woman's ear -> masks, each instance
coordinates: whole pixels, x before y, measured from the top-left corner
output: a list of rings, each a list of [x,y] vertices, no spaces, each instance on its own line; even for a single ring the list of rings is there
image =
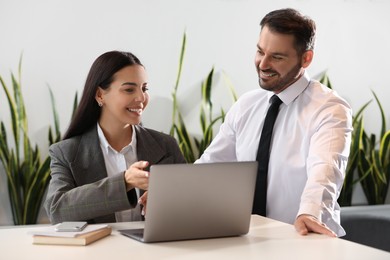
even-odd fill
[[[314,54],[313,50],[308,50],[304,52],[302,56],[301,63],[303,68],[307,68],[311,63],[313,59]]]
[[[100,107],[102,107],[103,103],[103,97],[102,99],[103,94],[102,96],[103,92],[102,89],[99,87],[98,87],[95,94],[95,99]]]

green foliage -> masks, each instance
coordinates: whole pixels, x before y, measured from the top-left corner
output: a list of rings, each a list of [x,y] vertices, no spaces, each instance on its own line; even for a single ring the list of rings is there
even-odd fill
[[[214,116],[212,97],[212,91],[214,72],[214,68],[211,69],[206,78],[201,85],[201,95],[200,116],[199,116],[202,133],[201,139],[194,136],[191,136],[183,119],[177,99],[177,92],[179,85],[184,57],[186,44],[186,35],[184,32],[182,43],[182,45],[179,63],[179,67],[176,82],[172,95],[173,101],[172,126],[169,134],[177,139],[180,148],[187,162],[192,163],[200,157],[211,142],[214,136],[213,127],[219,122],[223,122],[225,116],[225,112],[222,107],[219,115]],[[232,85],[230,83],[225,74],[224,77],[235,102],[237,100],[237,96]]]
[[[361,107],[353,117],[353,128],[349,159],[347,166],[345,179],[343,184],[343,188],[339,197],[338,201],[341,206],[351,206],[352,202],[353,188],[356,183],[360,183],[369,205],[384,204],[389,189],[390,173],[390,130],[386,131],[386,118],[381,103],[376,94],[372,91],[376,102],[380,111],[381,119],[381,130],[378,141],[375,134],[368,134],[364,128],[364,123],[363,112],[373,100],[370,100]],[[326,74],[319,80],[325,85],[332,88],[328,77]]]
[[[331,89],[333,89],[333,87],[330,81],[329,77],[327,73],[324,73],[320,79],[319,78],[319,82],[320,82],[324,85]]]
[[[6,128],[2,120],[0,124],[0,158],[6,174],[7,178],[8,189],[14,224],[19,225],[32,224],[36,223],[43,198],[50,179],[50,159],[48,156],[41,162],[41,155],[37,145],[33,147],[28,136],[28,123],[25,105],[21,89],[21,71],[22,55],[19,64],[18,79],[11,73],[13,96],[1,76],[0,81],[7,98],[11,115],[11,125],[14,144],[14,148],[8,145],[8,138]],[[55,136],[49,128],[49,142],[54,143],[60,139],[60,135],[58,121],[58,116],[55,108],[53,96],[50,89],[53,108],[53,112],[55,123]]]
[[[382,106],[376,94],[372,92],[380,111],[382,126],[378,141],[375,134],[368,135],[364,130],[362,130],[359,136],[357,171],[360,178],[360,181],[369,205],[384,204],[385,202],[389,187],[390,173],[390,130],[386,131],[386,120]],[[361,128],[363,129],[363,117],[361,117]]]

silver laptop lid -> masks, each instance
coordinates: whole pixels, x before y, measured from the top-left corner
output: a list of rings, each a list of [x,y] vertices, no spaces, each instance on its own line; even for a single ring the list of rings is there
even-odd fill
[[[143,240],[145,242],[168,241],[243,235],[248,233],[257,173],[257,162],[230,162],[229,163],[191,164],[153,165],[150,170],[148,199]]]

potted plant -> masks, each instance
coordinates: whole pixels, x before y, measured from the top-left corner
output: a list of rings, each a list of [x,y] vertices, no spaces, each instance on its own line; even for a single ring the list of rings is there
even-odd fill
[[[21,81],[21,71],[22,55],[19,62],[18,78],[11,72],[12,92],[0,75],[0,82],[5,93],[8,103],[11,116],[11,121],[12,137],[7,133],[6,125],[2,120],[0,123],[0,160],[6,173],[8,190],[14,225],[36,224],[36,223],[46,189],[50,180],[50,158],[46,155],[41,161],[41,154],[37,145],[33,146],[28,135],[28,120],[22,92]],[[49,87],[52,104],[52,108],[55,125],[55,131],[54,134],[50,126],[48,134],[49,143],[51,144],[60,140],[60,135],[57,111],[56,112],[53,93]],[[8,143],[13,138],[13,147]],[[75,104],[77,104],[77,93],[75,99]]]
[[[211,69],[206,78],[202,83],[200,88],[201,94],[200,116],[199,116],[202,133],[201,139],[194,136],[191,136],[187,128],[181,113],[179,104],[177,99],[177,95],[181,74],[186,44],[186,34],[184,33],[183,37],[179,63],[179,67],[175,86],[172,93],[173,101],[172,126],[171,125],[170,135],[175,137],[178,140],[179,146],[187,162],[188,163],[192,163],[198,159],[209,145],[214,137],[213,127],[219,122],[223,122],[225,115],[223,107],[218,115],[213,115],[212,89],[214,74],[214,68]],[[233,97],[233,101],[237,101],[237,96],[232,85],[227,79],[226,75],[224,75],[227,84]]]
[[[356,134],[358,143],[357,150],[358,152],[357,157],[356,168],[361,184],[369,205],[384,204],[386,199],[389,188],[390,174],[390,130],[386,130],[386,118],[381,104],[375,92],[372,92],[380,111],[382,127],[378,137],[374,134],[367,134],[363,127],[363,116],[361,116],[359,127],[360,127],[359,131]]]

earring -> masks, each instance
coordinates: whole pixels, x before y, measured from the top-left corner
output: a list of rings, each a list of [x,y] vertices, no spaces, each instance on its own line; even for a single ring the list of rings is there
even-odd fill
[[[102,102],[97,101],[99,102],[98,103],[99,107],[102,107],[103,106]]]

